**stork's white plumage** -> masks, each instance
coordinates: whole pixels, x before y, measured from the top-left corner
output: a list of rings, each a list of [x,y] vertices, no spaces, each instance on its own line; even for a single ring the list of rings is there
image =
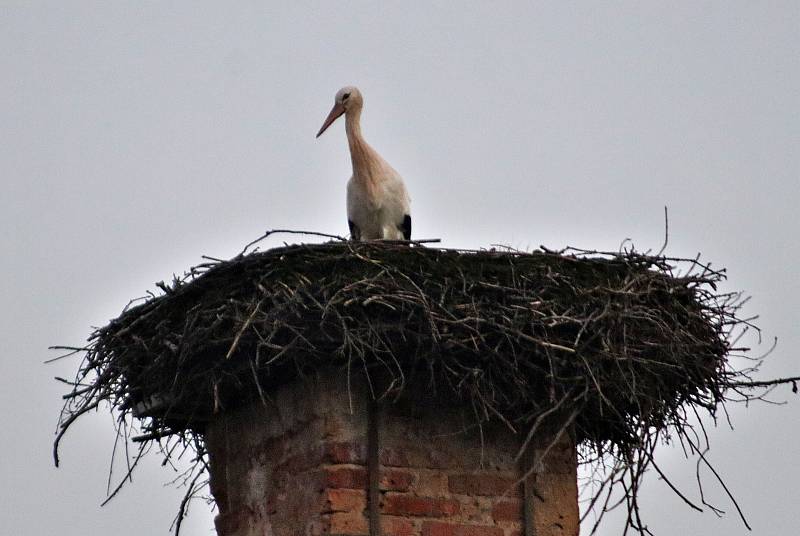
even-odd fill
[[[317,134],[317,138],[341,115],[345,114],[345,128],[350,151],[353,173],[347,185],[347,213],[351,236],[355,240],[386,239],[401,239],[410,240],[411,232],[410,200],[401,176],[363,139],[360,124],[360,116],[363,106],[363,97],[357,88],[349,86],[337,91],[334,106]]]

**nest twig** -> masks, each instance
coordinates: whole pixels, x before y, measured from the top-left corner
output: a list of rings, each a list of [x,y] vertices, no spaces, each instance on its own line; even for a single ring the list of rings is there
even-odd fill
[[[272,387],[324,368],[339,367],[351,374],[389,376],[393,390],[433,389],[473,404],[478,423],[496,418],[529,439],[540,425],[563,422],[568,415],[584,461],[606,468],[587,509],[605,513],[617,500],[628,509],[628,527],[647,534],[636,500],[643,473],[650,466],[663,476],[652,456],[660,441],[676,441],[705,461],[703,433],[690,423],[700,412],[715,416],[733,394],[750,401],[778,383],[794,383],[798,378],[752,381],[758,363],[747,369],[733,369],[730,359],[749,350],[736,345],[739,333],[753,324],[739,317],[742,295],[716,290],[726,274],[694,259],[678,259],[627,251],[607,253],[572,249],[529,253],[508,250],[462,251],[392,243],[354,243],[339,241],[322,244],[303,244],[240,255],[228,261],[213,260],[192,268],[184,277],[159,286],[163,293],[131,308],[92,335],[80,352],[85,354],[63,409],[53,455],[58,465],[58,441],[77,418],[105,403],[115,412],[122,431],[138,430],[133,440],[142,447],[157,443],[168,462],[176,453],[191,452],[196,465],[184,481],[191,484],[178,516],[179,522],[205,468],[203,429],[213,414],[268,397]],[[666,481],[692,508],[699,507]]]

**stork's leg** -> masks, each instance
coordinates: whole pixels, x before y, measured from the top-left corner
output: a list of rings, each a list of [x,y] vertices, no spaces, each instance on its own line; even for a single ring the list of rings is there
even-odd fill
[[[348,219],[348,223],[351,237],[351,240],[357,241],[361,241],[361,233],[359,228],[353,221]]]

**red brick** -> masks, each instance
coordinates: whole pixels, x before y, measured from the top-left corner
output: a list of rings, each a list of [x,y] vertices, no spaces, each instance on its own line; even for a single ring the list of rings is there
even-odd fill
[[[347,513],[334,513],[330,515],[329,522],[329,533],[331,536],[335,535],[340,536],[367,536],[369,533],[368,519],[361,513],[355,513],[349,512]]]
[[[515,499],[494,502],[492,509],[492,518],[496,521],[520,521],[523,516],[523,501]]]
[[[366,469],[362,466],[354,467],[335,467],[327,467],[324,469],[326,486],[332,488],[362,489],[366,489],[368,484],[368,477]],[[382,469],[380,473],[380,489],[386,491],[408,491],[414,482],[414,474],[408,471],[390,468],[388,469]]]
[[[325,493],[326,501],[326,512],[352,512],[363,513],[366,507],[366,492],[361,490],[339,489],[330,489]]]
[[[406,518],[386,516],[382,516],[381,523],[381,532],[383,536],[414,536],[415,534],[414,525],[412,521]]]
[[[453,515],[459,513],[460,509],[459,503],[450,499],[442,499],[427,497],[421,497],[404,494],[395,494],[389,493],[384,496],[381,506],[381,511],[386,514],[395,515],[401,515],[424,517],[444,517]]]
[[[494,474],[488,474],[463,473],[448,476],[448,483],[449,489],[452,493],[469,495],[490,496],[521,496],[521,486],[516,483],[516,479],[504,477]]]
[[[443,496],[448,493],[447,475],[441,471],[424,469],[416,472],[417,477],[412,485],[415,492],[421,495],[432,496]]]
[[[387,491],[408,491],[411,487],[415,480],[415,476],[412,472],[399,469],[390,469],[381,469],[380,489]]]
[[[467,525],[453,524],[435,521],[428,521],[423,523],[422,530],[422,536],[503,536],[504,532],[502,528],[489,526]]]
[[[328,463],[337,464],[364,464],[366,459],[365,456],[365,443],[343,442],[325,442],[324,447],[324,461]]]
[[[366,489],[367,485],[367,473],[365,467],[326,467],[324,470],[324,481],[326,486],[330,488],[361,489]]]

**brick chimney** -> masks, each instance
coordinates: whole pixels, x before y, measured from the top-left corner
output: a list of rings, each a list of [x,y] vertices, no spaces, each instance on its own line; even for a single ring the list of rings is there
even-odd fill
[[[529,455],[521,462],[513,461],[523,439],[498,423],[477,428],[472,408],[420,394],[371,406],[368,388],[362,383],[347,381],[344,371],[282,385],[269,393],[270,398],[215,417],[205,432],[210,460],[211,486],[219,511],[215,521],[218,536],[273,536],[320,535],[365,536],[380,534],[389,536],[575,536],[579,533],[575,447],[566,436],[545,454],[543,446],[551,444],[552,436],[535,437]],[[405,386],[405,392],[427,392],[427,386]],[[524,485],[519,485],[529,466],[535,469]],[[370,508],[370,493],[377,497],[375,508]]]

